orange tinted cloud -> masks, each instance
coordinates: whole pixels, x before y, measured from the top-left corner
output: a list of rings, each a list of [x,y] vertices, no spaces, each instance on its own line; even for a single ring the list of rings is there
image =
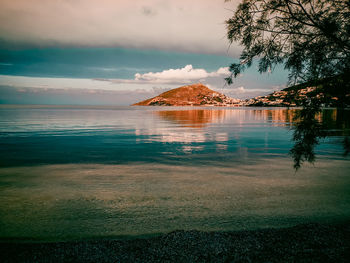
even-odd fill
[[[0,4],[0,38],[5,41],[25,44],[48,45],[116,46],[138,48],[149,48],[208,53],[226,53],[228,46],[224,21],[230,17],[233,12],[227,9],[233,9],[237,1],[233,1],[226,3],[222,0],[132,0],[99,0],[52,0],[48,1],[42,0],[2,0]],[[230,50],[237,51],[235,47]]]

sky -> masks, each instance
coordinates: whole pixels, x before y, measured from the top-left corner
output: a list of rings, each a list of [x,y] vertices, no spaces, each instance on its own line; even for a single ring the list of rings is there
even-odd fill
[[[228,66],[233,62],[237,62],[242,48],[236,43],[230,44],[226,37],[225,20],[231,17],[239,1],[209,0],[97,0],[0,0],[0,104],[81,104],[104,105],[129,105],[144,99],[155,96],[164,91],[185,85],[200,82],[215,90],[236,98],[248,98],[266,94],[284,88],[287,82],[288,73],[278,66],[272,73],[259,74],[255,65],[238,77],[232,85],[225,84],[224,78],[229,75]]]

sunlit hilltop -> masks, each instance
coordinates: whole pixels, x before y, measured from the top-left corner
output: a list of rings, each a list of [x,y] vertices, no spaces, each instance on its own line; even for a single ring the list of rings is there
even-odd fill
[[[237,105],[241,100],[230,98],[223,94],[217,92],[210,89],[206,86],[200,83],[192,84],[193,85],[184,86],[165,92],[155,97],[134,104],[134,106],[232,106]]]

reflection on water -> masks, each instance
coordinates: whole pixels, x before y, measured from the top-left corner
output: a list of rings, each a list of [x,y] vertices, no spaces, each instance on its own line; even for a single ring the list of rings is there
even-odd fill
[[[242,120],[242,113],[244,114],[243,118],[245,123],[249,119],[268,122],[273,126],[286,126],[294,130],[293,140],[295,143],[290,152],[294,160],[294,166],[297,170],[305,160],[313,164],[315,157],[314,147],[319,144],[322,139],[328,136],[345,136],[344,141],[344,151],[346,156],[349,151],[348,137],[350,129],[350,115],[348,110],[330,109],[324,110],[308,108],[306,109],[254,109],[250,111],[246,110],[235,110],[235,111],[203,109],[197,110],[184,110],[156,111],[155,113],[163,119],[178,124],[182,127],[198,128],[202,128],[212,123],[223,123],[228,119],[237,119]],[[195,132],[165,132],[157,131],[162,134],[161,141],[166,142],[182,142],[186,143],[210,141],[205,135],[199,131]],[[222,133],[217,136],[216,141],[224,142],[229,140],[227,133]],[[202,147],[196,146],[197,147],[183,146],[185,151],[192,149],[202,149]],[[220,145],[219,148],[223,149],[227,149],[227,145]]]
[[[290,152],[294,161],[294,167],[297,171],[305,161],[312,163],[315,161],[315,146],[319,144],[322,139],[328,136],[343,136],[344,156],[346,156],[348,152],[348,144],[347,146],[349,131],[349,118],[343,118],[348,112],[344,110],[322,111],[319,105],[315,105],[311,104],[297,112],[296,113],[294,119],[295,120],[294,129],[293,140],[295,143]]]
[[[178,108],[96,107],[74,108],[28,107],[0,107],[0,238],[75,239],[91,237],[127,236],[160,233],[178,229],[229,230],[284,226],[313,221],[329,221],[346,220],[350,218],[350,160],[342,156],[344,138],[349,135],[350,125],[349,111],[324,110],[316,115],[317,122],[324,124],[322,129],[327,131],[327,136],[313,149],[319,160],[313,166],[306,164],[295,174],[292,161],[288,154],[293,145],[292,138],[298,110],[276,108],[272,109],[256,108]]]
[[[296,142],[290,151],[294,161],[294,167],[297,171],[301,167],[302,163],[306,161],[310,163],[313,163],[315,159],[315,154],[314,150],[315,146],[319,144],[321,139],[326,137],[327,131],[326,133],[327,128],[326,123],[323,123],[323,119],[321,113],[320,107],[315,105],[311,105],[306,108],[304,108],[297,113],[295,118],[296,120],[294,127],[293,141]]]
[[[221,123],[228,119],[236,119],[236,121],[249,121],[253,120],[269,122],[272,125],[282,125],[291,126],[300,120],[300,115],[301,109],[294,109],[278,108],[268,109],[264,108],[240,109],[229,110],[220,108],[215,110],[211,109],[177,110],[170,110],[155,111],[156,114],[166,121],[170,121],[178,124],[184,127],[188,127],[197,128],[204,127],[211,123]],[[339,132],[338,134],[349,132],[350,127],[349,110],[339,109],[325,109],[325,110],[313,112],[312,116],[330,130],[335,129],[334,131]]]
[[[277,125],[288,125],[292,123],[294,119],[296,110],[292,109],[253,109],[249,110],[245,109],[236,109],[232,110],[222,109],[195,109],[193,110],[169,110],[155,111],[155,113],[163,119],[169,121],[176,123],[184,127],[188,127],[197,128],[204,127],[212,123],[222,123],[228,119],[235,119],[236,122],[243,121],[263,121],[270,122]]]
[[[185,127],[197,128],[202,127],[209,123],[218,122],[222,121],[227,113],[227,111],[223,110],[209,110],[201,109],[199,110],[182,110],[160,111],[156,111],[157,115],[166,120],[175,122]]]
[[[253,115],[260,119],[267,121],[272,123],[272,125],[283,125],[290,126],[293,122],[296,110],[288,109],[282,109],[274,110],[276,109],[271,110],[267,109],[256,109],[258,110],[253,110]]]

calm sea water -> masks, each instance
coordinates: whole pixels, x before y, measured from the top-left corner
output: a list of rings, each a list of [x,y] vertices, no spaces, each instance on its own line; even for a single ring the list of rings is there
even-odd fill
[[[288,153],[293,144],[292,137],[293,118],[297,110],[255,108],[115,107],[20,106],[0,106],[0,239],[11,238],[45,240],[67,240],[89,238],[130,237],[163,233],[178,229],[216,231],[288,226],[308,222],[330,222],[350,219],[350,158],[343,156],[343,140],[350,130],[350,111],[325,110],[318,118],[327,124],[333,136],[324,139],[316,148],[317,159],[314,165],[306,164],[297,172],[293,169],[293,162]]]

